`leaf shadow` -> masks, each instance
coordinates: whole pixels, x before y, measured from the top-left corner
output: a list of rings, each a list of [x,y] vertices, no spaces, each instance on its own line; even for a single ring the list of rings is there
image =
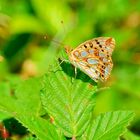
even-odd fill
[[[77,69],[77,76],[75,73],[75,67],[71,64],[67,62],[64,61],[64,62],[60,64],[61,67],[64,72],[70,77],[76,79],[74,78],[79,79],[84,82],[89,83],[92,85],[94,85],[94,86],[98,84],[87,75],[83,72],[81,70]]]

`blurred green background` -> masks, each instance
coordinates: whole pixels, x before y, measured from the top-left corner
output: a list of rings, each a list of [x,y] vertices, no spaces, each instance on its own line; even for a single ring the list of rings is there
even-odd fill
[[[140,0],[63,0],[59,1],[55,0],[0,0],[0,73],[0,81],[9,80],[14,84],[20,80],[18,79],[27,79],[34,76],[40,76],[49,71],[53,61],[64,46],[51,40],[55,40],[63,43],[69,46],[74,47],[78,46],[82,42],[95,37],[106,36],[114,37],[116,41],[116,47],[113,53],[113,57],[114,67],[110,79],[105,83],[100,83],[98,87],[105,88],[97,91],[97,101],[94,113],[96,116],[100,113],[115,110],[134,110],[136,114],[135,120],[133,121],[130,129],[136,134],[140,136]],[[48,37],[45,37],[46,33]]]

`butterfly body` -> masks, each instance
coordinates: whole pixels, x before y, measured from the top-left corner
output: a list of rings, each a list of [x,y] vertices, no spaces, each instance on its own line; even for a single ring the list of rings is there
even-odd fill
[[[95,81],[98,82],[98,80],[105,81],[107,80],[109,76],[113,66],[112,60],[111,56],[114,48],[115,46],[115,41],[113,38],[109,37],[98,37],[100,38],[95,38],[87,41],[81,44],[76,48],[74,50],[70,51],[67,52],[69,57],[70,62],[77,68],[78,68],[90,77]]]

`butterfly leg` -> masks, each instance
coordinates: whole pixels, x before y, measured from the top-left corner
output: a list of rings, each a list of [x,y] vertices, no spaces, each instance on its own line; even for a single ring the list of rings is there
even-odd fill
[[[74,79],[73,76],[71,80],[72,82],[73,84],[75,79],[76,79],[77,73],[77,69],[78,68],[74,67]]]
[[[50,68],[54,70],[49,70],[52,71],[57,71],[55,70],[59,69],[60,65],[64,62],[69,62],[69,60],[64,60],[66,59],[57,58],[59,59],[55,61],[57,61],[57,63],[53,64],[53,66],[50,65]]]
[[[75,78],[76,80],[77,72],[77,68],[75,66]]]
[[[58,61],[59,61],[59,65],[60,65],[64,62],[69,62],[69,60],[59,58]]]

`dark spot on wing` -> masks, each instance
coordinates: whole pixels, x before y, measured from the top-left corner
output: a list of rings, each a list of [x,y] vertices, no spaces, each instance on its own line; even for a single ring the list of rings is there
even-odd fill
[[[104,70],[102,68],[101,72],[104,73]]]
[[[94,54],[95,56],[99,56],[99,52],[96,51]]]
[[[103,57],[99,57],[99,60],[103,61]]]
[[[96,38],[95,41],[97,44],[100,44]]]
[[[93,46],[93,44],[90,42],[89,44],[91,49]]]
[[[84,43],[84,47],[87,48],[87,47]]]
[[[100,48],[102,48],[102,45],[99,45]]]

